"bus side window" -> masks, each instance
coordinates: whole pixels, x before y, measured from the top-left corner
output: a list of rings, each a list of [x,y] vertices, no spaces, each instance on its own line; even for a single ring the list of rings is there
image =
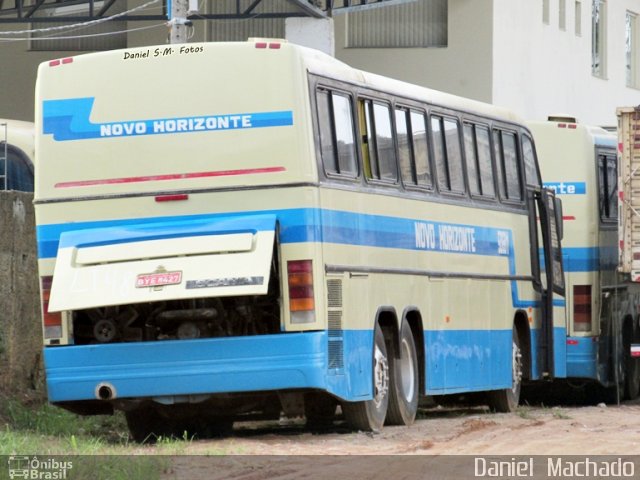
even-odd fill
[[[541,186],[540,176],[537,167],[537,163],[532,139],[527,135],[522,135],[522,148],[525,171],[525,181],[528,186],[539,187]]]
[[[465,193],[462,163],[462,154],[460,144],[458,121],[434,115],[431,118],[432,135],[437,174],[438,174],[438,185],[441,191],[446,191],[458,193]]]
[[[366,135],[363,135],[362,143],[363,159],[365,175],[370,179],[396,183],[398,178],[396,152],[392,128],[390,105],[366,99],[360,99],[359,104],[360,121],[361,127],[364,119]]]
[[[429,154],[426,123],[424,114],[417,111],[411,110],[410,116],[411,124],[411,133],[416,173],[416,184],[431,189],[433,185],[432,180]]]
[[[471,195],[481,196],[489,198],[495,198],[495,193],[488,127],[470,123],[465,123],[463,129],[464,136],[465,154],[469,187]]]
[[[326,174],[335,174],[355,178],[358,174],[356,158],[355,141],[352,110],[350,96],[343,94],[322,89],[317,91],[317,102],[321,153]]]
[[[372,129],[371,110],[372,102],[361,98],[358,102],[358,121],[361,134],[361,145],[363,168],[366,179],[377,178],[377,169],[374,172],[374,166],[377,168],[377,160],[375,157],[375,152],[374,137]]]
[[[499,175],[500,192],[503,199],[511,201],[522,201],[522,189],[520,177],[520,171],[516,146],[516,137],[515,133],[494,129],[494,148]]]
[[[599,155],[598,158],[600,205],[600,214],[602,222],[610,222],[617,221],[618,207],[617,169],[617,162],[615,156]]]
[[[398,144],[399,158],[402,179],[405,185],[426,188],[431,188],[432,184],[430,168],[425,117],[421,112],[404,108],[396,108],[395,112],[396,128],[396,136]]]

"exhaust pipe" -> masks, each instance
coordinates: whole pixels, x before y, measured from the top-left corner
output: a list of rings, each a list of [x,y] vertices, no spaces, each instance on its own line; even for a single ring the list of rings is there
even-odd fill
[[[111,384],[106,382],[104,382],[97,385],[95,391],[95,395],[97,399],[105,401],[112,400],[116,398],[116,391],[115,387]]]

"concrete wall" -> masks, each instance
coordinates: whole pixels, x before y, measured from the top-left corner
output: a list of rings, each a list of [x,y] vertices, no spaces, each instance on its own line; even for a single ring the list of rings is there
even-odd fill
[[[346,48],[346,24],[344,15],[335,15],[335,35],[336,57],[354,67],[428,87],[488,102],[492,100],[492,45],[493,0],[449,0],[448,9],[448,47],[441,48]]]
[[[575,0],[566,0],[566,30],[559,28],[559,0],[550,0],[550,17],[548,25],[543,23],[542,2],[527,0],[494,0],[493,85],[493,103],[513,109],[528,119],[542,120],[552,113],[566,113],[576,116],[581,123],[616,126],[615,109],[619,106],[631,106],[640,104],[640,89],[626,87],[625,70],[625,17],[627,10],[640,14],[640,2],[636,0],[619,0],[607,2],[607,73],[605,78],[594,77],[591,72],[591,45],[592,19],[591,0],[581,0],[581,35],[575,35]]]
[[[20,192],[4,192],[0,193],[0,272],[0,390],[7,392],[22,392],[34,389],[39,392],[43,392],[43,374],[41,367],[42,336],[37,273],[37,261],[32,194]]]

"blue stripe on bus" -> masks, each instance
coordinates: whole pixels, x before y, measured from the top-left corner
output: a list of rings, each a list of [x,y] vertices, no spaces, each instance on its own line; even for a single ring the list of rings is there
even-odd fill
[[[261,128],[293,125],[293,111],[280,111],[203,115],[199,116],[128,120],[103,123],[92,123],[91,118],[95,97],[79,98],[45,100],[42,105],[43,127],[43,134],[49,134],[57,141],[65,141],[134,136],[189,133],[196,132],[209,132],[253,128]]]
[[[311,208],[278,210],[147,218],[41,225],[37,226],[38,250],[39,258],[55,258],[61,237],[66,232],[77,232],[70,236],[68,241],[75,245],[79,236],[86,243],[100,244],[117,243],[117,232],[136,231],[153,231],[153,239],[168,238],[190,235],[185,226],[192,222],[196,230],[204,225],[220,222],[230,226],[235,232],[239,229],[271,229],[273,224],[259,219],[275,216],[279,223],[281,243],[320,242],[438,252],[504,257],[508,261],[509,275],[516,275],[514,246],[511,230],[505,229],[456,224]],[[512,281],[512,297],[514,308],[539,307],[538,300],[520,300],[516,281]],[[564,301],[556,300],[557,307],[564,305]],[[129,242],[135,234],[127,236]],[[161,231],[166,228],[165,238]],[[86,236],[80,232],[86,231]]]
[[[73,247],[84,248],[125,243],[209,235],[247,233],[254,234],[258,231],[273,230],[275,225],[275,215],[255,215],[250,217],[230,218],[218,219],[214,221],[210,220],[185,221],[179,222],[163,222],[140,224],[125,226],[120,225],[101,228],[76,230],[64,232],[60,235],[59,248]]]
[[[93,231],[97,241],[102,241],[99,234],[105,229],[120,228],[155,229],[159,234],[153,238],[162,238],[161,228],[176,230],[192,222],[195,229],[212,222],[233,222],[234,228],[265,230],[271,228],[266,224],[254,226],[253,220],[260,217],[275,215],[280,225],[280,239],[282,243],[322,242],[415,250],[508,257],[514,253],[510,230],[488,227],[430,221],[309,208],[305,209],[293,209],[166,217],[160,217],[39,225],[37,231],[39,259],[56,257],[60,235],[68,231],[88,230],[86,240],[89,241]],[[424,232],[423,244],[418,245],[416,239],[416,228]],[[456,240],[448,243],[441,236],[448,232]],[[500,251],[499,233],[504,233],[504,245]],[[472,234],[473,240],[469,238],[459,238],[460,232]],[[183,229],[183,236],[189,236],[187,229]],[[174,234],[168,232],[166,238]],[[110,243],[106,239],[103,244]]]
[[[95,399],[97,386],[107,382],[114,387],[116,398],[152,397],[311,388],[325,390],[345,400],[354,401],[372,399],[372,360],[373,332],[369,330],[346,330],[342,332],[344,359],[343,367],[335,370],[329,359],[329,339],[327,331],[254,336],[52,347],[44,349],[48,395],[51,402]],[[441,394],[510,388],[511,384],[511,329],[505,330],[425,331],[427,394]]]

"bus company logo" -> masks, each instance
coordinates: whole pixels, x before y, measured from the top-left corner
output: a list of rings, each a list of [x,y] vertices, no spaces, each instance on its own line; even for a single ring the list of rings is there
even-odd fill
[[[553,190],[556,195],[586,195],[586,182],[544,182],[544,186],[549,189]]]
[[[103,123],[93,123],[90,118],[92,114],[95,97],[48,100],[43,101],[43,133],[52,135],[54,140],[61,141],[138,136],[238,130],[273,127],[293,126],[293,114],[291,110],[198,115],[194,116],[128,120]]]
[[[67,478],[68,471],[73,468],[73,462],[69,461],[60,461],[54,458],[40,459],[36,456],[31,457],[27,456],[10,456],[8,460],[8,466],[9,478],[13,479],[54,480],[63,480]]]
[[[141,288],[154,287],[158,289],[168,285],[174,285],[182,283],[182,271],[167,271],[161,266],[156,269],[156,272],[145,274],[140,274],[136,277],[135,288]]]

